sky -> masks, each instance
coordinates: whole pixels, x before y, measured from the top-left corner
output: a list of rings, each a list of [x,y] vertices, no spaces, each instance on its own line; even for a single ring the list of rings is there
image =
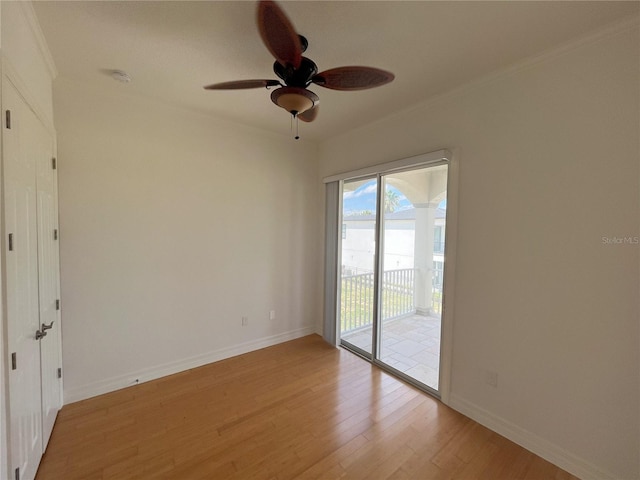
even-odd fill
[[[343,194],[343,215],[347,216],[351,214],[356,214],[365,211],[375,212],[376,196],[376,180],[372,180],[362,185],[354,191],[348,191]],[[392,186],[387,184],[386,188],[398,194],[400,200],[398,210],[403,210],[413,208],[412,204],[401,191]],[[439,203],[439,208],[446,208],[446,199]]]

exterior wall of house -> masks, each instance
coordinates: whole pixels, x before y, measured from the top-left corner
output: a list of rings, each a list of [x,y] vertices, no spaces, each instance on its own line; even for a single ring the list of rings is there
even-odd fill
[[[449,402],[453,407],[583,478],[639,478],[639,290],[640,247],[632,242],[613,242],[613,237],[634,239],[640,237],[640,90],[640,41],[637,21],[609,29],[444,96],[327,141],[320,146],[320,177],[444,148],[452,149],[459,168],[455,303],[446,307],[453,310],[453,356]],[[497,388],[485,383],[487,371],[498,373]]]
[[[344,269],[350,270],[354,273],[371,273],[374,255],[375,220],[350,220],[346,217],[343,221],[345,228],[342,241],[342,264]],[[386,269],[414,268],[413,261],[415,232],[415,221],[407,220],[386,222],[385,239],[385,249],[384,264]]]
[[[104,94],[101,89],[60,78],[55,84],[55,107],[59,137],[59,178],[61,234],[62,300],[64,307],[65,402],[77,400],[314,332],[319,324],[317,253],[321,248],[318,220],[320,191],[315,147],[302,141],[220,121],[135,95]],[[248,326],[241,326],[242,317],[248,317]],[[270,310],[277,312],[274,321],[269,319]]]
[[[343,221],[342,256],[342,266],[344,270],[350,270],[352,274],[361,273],[370,273],[374,254],[375,220],[350,220],[347,216]],[[384,266],[385,270],[414,268],[415,228],[415,220],[387,220],[385,224],[385,244]],[[435,250],[433,257],[434,261],[443,261],[442,251]],[[436,219],[435,226],[444,226],[444,219]]]

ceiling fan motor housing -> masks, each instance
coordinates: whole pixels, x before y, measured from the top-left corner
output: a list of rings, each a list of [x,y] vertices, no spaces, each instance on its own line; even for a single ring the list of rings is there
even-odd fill
[[[302,57],[300,65],[297,69],[289,65],[284,66],[277,61],[274,64],[273,69],[277,76],[283,80],[287,86],[304,88],[310,84],[313,78],[318,72],[318,67],[313,61],[305,57]]]

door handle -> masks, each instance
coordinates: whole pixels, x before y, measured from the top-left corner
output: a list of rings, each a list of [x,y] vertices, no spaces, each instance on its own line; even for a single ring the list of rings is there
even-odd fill
[[[39,340],[47,335],[46,331],[43,331],[37,330],[35,334],[35,339],[38,340]]]
[[[41,331],[44,332],[45,332],[53,327],[54,321],[53,321],[48,325],[47,325],[44,323],[42,323]]]

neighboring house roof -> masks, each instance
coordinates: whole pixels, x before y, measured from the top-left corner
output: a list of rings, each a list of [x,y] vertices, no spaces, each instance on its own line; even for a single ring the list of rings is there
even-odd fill
[[[390,214],[385,215],[385,220],[415,220],[415,208],[410,208],[396,211]],[[343,221],[375,221],[375,214],[358,214],[354,215],[343,216]],[[435,219],[445,219],[446,215],[446,210],[442,208],[437,208],[435,214]]]

